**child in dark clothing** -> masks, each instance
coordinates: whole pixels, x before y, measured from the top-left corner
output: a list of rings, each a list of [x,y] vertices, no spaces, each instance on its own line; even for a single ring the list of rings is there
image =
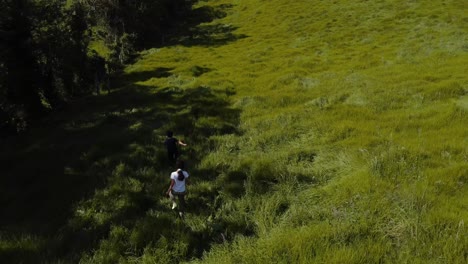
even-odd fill
[[[171,162],[175,162],[180,155],[179,151],[178,150],[177,145],[188,146],[185,143],[173,137],[173,132],[171,131],[167,131],[167,137],[164,143],[167,149],[168,155],[168,157]]]

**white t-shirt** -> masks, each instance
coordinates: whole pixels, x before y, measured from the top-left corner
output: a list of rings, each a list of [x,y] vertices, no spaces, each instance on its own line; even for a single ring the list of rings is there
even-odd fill
[[[178,172],[176,171],[174,172],[172,172],[170,178],[175,181],[174,186],[173,184],[172,190],[176,192],[184,192],[186,188],[185,186],[186,180],[189,176],[188,172],[184,171],[182,171],[185,177],[184,181],[179,181],[178,178]]]

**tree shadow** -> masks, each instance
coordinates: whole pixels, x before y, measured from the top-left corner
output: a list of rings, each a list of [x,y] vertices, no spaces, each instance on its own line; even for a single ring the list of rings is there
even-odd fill
[[[192,67],[191,66],[190,72],[191,70],[192,74],[194,77],[198,77],[208,72],[212,71],[213,70],[207,67],[204,67],[196,65]]]
[[[179,43],[185,46],[219,46],[227,44],[235,41],[239,39],[246,38],[247,36],[243,34],[234,34],[233,32],[238,28],[231,25],[223,24],[216,24],[212,25],[199,25],[190,29],[189,35],[179,38]]]
[[[2,163],[2,175],[0,179],[0,202],[2,213],[0,220],[0,242],[9,246],[0,249],[0,263],[34,263],[61,259],[78,262],[82,252],[92,249],[104,238],[108,236],[111,225],[122,224],[129,227],[134,226],[150,209],[164,212],[165,208],[155,197],[168,186],[167,175],[172,168],[168,167],[161,137],[167,128],[182,134],[192,146],[181,153],[191,167],[195,167],[209,150],[205,143],[211,135],[237,133],[240,111],[230,108],[227,98],[232,94],[203,86],[188,90],[171,87],[160,88],[143,86],[136,84],[154,78],[165,78],[171,75],[172,68],[161,67],[153,70],[135,72],[118,76],[112,80],[112,86],[124,87],[106,95],[85,97],[78,99],[65,108],[41,121],[38,126],[25,133],[0,142],[0,159]],[[233,33],[238,29],[232,25],[216,24],[205,24],[226,16],[232,5],[220,5],[216,7],[199,7],[174,26],[167,28],[164,39],[159,45],[217,46],[226,44],[247,36]],[[120,210],[110,211],[108,219],[98,225],[88,219],[82,219],[77,212],[81,206],[92,206],[97,212],[108,210],[103,206],[124,197],[130,205]],[[204,234],[193,234],[191,245],[200,254],[210,246]],[[140,182],[143,187],[139,192],[128,191],[125,186],[118,189],[114,181]],[[211,70],[197,66],[192,69],[193,76],[199,76]],[[117,176],[121,164],[126,165],[125,176]],[[144,175],[143,169],[157,173],[151,177]],[[103,200],[97,195],[105,192],[110,196]],[[34,244],[31,248],[24,245],[22,239],[27,245]]]
[[[42,127],[33,128],[25,134],[11,138],[1,146],[2,174],[0,185],[2,216],[0,223],[3,242],[11,244],[20,237],[30,237],[36,239],[36,250],[17,245],[0,251],[0,260],[10,262],[37,263],[37,259],[58,259],[77,260],[82,252],[95,247],[100,240],[108,235],[111,225],[122,224],[132,227],[150,209],[164,212],[165,208],[154,197],[159,195],[159,191],[167,187],[167,175],[172,168],[168,166],[161,138],[167,128],[182,133],[192,146],[201,145],[210,136],[216,134],[236,133],[240,112],[229,107],[225,93],[203,86],[188,91],[173,87],[159,88],[134,84],[152,78],[162,78],[168,76],[169,68],[159,68],[153,71],[128,74],[124,80],[135,83],[106,95],[83,98],[74,102],[67,108],[43,121]],[[109,217],[99,225],[76,214],[83,207],[91,206],[97,215],[107,210]],[[202,159],[203,149],[190,148],[182,154],[194,166]],[[104,208],[123,198],[129,205],[120,210]],[[138,191],[129,191],[126,182],[136,182],[142,186]],[[145,174],[144,170],[152,171],[157,175]],[[123,163],[125,168],[124,173],[118,170]],[[212,120],[207,123],[200,120]]]
[[[146,81],[153,78],[165,78],[170,76],[171,72],[174,68],[163,67],[159,67],[153,70],[139,71],[137,71],[129,73],[124,73],[120,75],[115,78],[114,82],[117,87],[121,87],[124,83],[130,84],[132,83]]]
[[[228,12],[233,6],[232,4],[222,4],[215,7],[209,6],[204,6],[193,9],[175,24],[167,28],[167,30],[163,32],[163,37],[158,46],[163,46],[182,45],[190,47],[191,46],[218,46],[227,44],[246,37],[247,35],[233,33],[239,28],[228,24],[207,24],[213,22],[217,19],[227,16]]]
[[[136,134],[127,128],[134,122],[140,120],[144,120],[150,129],[157,128],[160,124],[150,115],[139,115],[138,111],[132,110],[152,106],[155,112],[153,101],[157,100],[157,96],[137,89],[129,89],[115,92],[110,95],[86,98],[74,103],[67,109],[62,112],[51,117],[44,122],[44,127],[35,128],[26,134],[20,135],[6,142],[0,155],[3,165],[0,188],[4,217],[0,218],[0,225],[11,229],[39,235],[53,233],[59,226],[63,224],[68,216],[67,209],[76,201],[93,193],[96,187],[104,184],[106,175],[86,175],[86,168],[91,160],[100,156],[117,156],[118,153],[125,154],[128,144],[143,137],[149,137],[148,130]]]
[[[188,160],[191,167],[195,167],[207,152],[206,141],[211,135],[237,133],[240,111],[229,107],[228,98],[231,94],[204,86],[185,91],[176,87],[149,87],[136,84],[154,78],[165,78],[171,75],[172,68],[161,67],[153,70],[123,74],[112,80],[113,86],[126,87],[114,90],[110,94],[80,98],[75,101],[58,113],[54,113],[35,127],[23,134],[9,138],[4,142],[0,142],[0,158],[2,165],[2,175],[0,179],[0,202],[2,213],[0,220],[0,242],[9,246],[0,248],[0,263],[33,263],[60,260],[78,262],[81,253],[96,247],[100,240],[108,237],[111,226],[121,224],[131,228],[152,209],[166,214],[166,209],[156,197],[168,186],[167,175],[172,168],[168,167],[161,137],[167,128],[181,133],[192,146],[183,152],[183,158]],[[165,31],[163,40],[158,44],[152,43],[152,47],[174,45],[197,46],[217,46],[226,44],[248,36],[235,34],[236,26],[221,24],[206,24],[225,17],[232,5],[225,4],[214,7],[206,6],[194,9],[188,15]],[[110,211],[109,216],[99,224],[79,216],[80,206],[89,206],[96,210],[96,216],[109,209],[103,208],[106,203],[111,205],[123,197],[129,205],[120,210]],[[196,233],[189,246],[196,248],[199,255],[210,246],[204,234]],[[138,191],[129,191],[127,186],[118,181],[135,182],[144,186]],[[199,76],[211,70],[198,66],[192,69],[193,76]],[[123,163],[126,169],[122,177],[118,170]],[[157,224],[164,225],[164,221],[155,220]],[[97,195],[106,194],[105,200]],[[145,174],[144,170],[155,173]]]

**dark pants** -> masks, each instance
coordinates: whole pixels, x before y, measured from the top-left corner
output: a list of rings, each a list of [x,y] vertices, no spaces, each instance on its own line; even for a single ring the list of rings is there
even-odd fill
[[[178,206],[180,212],[184,212],[186,204],[185,203],[185,196],[186,192],[176,192],[172,190],[171,190],[170,194],[170,198],[174,203],[176,198],[177,197],[179,201]]]
[[[171,162],[175,163],[177,160],[179,156],[179,155],[178,151],[168,151],[168,157]]]

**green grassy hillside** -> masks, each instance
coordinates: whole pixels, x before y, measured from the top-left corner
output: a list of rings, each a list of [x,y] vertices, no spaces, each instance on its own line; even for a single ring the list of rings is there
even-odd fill
[[[6,206],[0,242],[0,258],[33,262],[39,258],[60,262],[105,263],[174,263],[183,262],[216,263],[466,263],[468,259],[468,150],[468,4],[464,0],[430,1],[364,1],[211,0],[199,2],[194,8],[213,15],[213,20],[193,28],[185,36],[173,35],[169,45],[144,51],[135,63],[127,67],[121,80],[114,84],[120,88],[111,94],[85,99],[48,121],[56,128],[43,127],[6,144],[1,157],[8,161],[1,189]],[[183,159],[187,160],[192,178],[188,200],[189,210],[184,221],[178,219],[163,194],[167,188],[170,171],[162,143],[168,128],[190,145],[183,149]],[[14,191],[22,188],[22,195]]]

